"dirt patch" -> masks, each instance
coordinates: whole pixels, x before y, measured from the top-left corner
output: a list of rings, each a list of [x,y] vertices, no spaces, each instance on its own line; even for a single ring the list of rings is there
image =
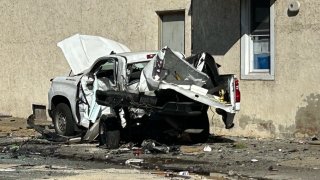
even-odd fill
[[[7,117],[5,118],[0,118],[0,126],[1,124],[0,133],[0,137],[14,136],[25,137],[35,136],[37,133],[32,129],[28,129],[27,123],[26,119],[21,118]]]

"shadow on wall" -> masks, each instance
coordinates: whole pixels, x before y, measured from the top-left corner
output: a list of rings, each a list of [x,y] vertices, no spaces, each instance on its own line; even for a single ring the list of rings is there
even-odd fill
[[[197,53],[205,51],[215,55],[222,55],[226,54],[229,50],[240,38],[240,0],[193,0],[192,3],[192,53]]]
[[[299,108],[296,115],[296,133],[300,133],[305,135],[314,136],[312,135],[320,136],[320,100],[320,94],[309,94],[311,95],[307,96],[305,102],[307,102],[307,106]]]
[[[194,54],[205,51],[211,54],[216,55],[224,55],[232,48],[234,44],[240,40],[243,34],[246,30],[241,31],[241,0],[192,0],[191,9],[188,14],[192,16],[192,53]],[[255,22],[254,26],[251,27],[249,31],[253,31],[263,22]],[[256,18],[263,19],[267,19],[270,17],[263,17],[267,14],[260,13]],[[271,4],[275,3],[271,0]]]

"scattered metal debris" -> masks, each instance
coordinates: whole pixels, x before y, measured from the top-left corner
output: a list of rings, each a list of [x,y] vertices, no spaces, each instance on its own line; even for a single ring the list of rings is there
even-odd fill
[[[143,148],[133,147],[132,150],[133,150],[133,154],[136,156],[139,156],[144,153],[148,153],[142,149]]]
[[[141,168],[142,164],[144,161],[143,159],[129,159],[125,161],[125,164],[136,168]]]
[[[30,115],[27,120],[27,122],[28,126],[41,134],[42,134],[43,137],[50,141],[58,142],[71,143],[76,143],[81,141],[80,135],[71,137],[63,136],[49,130],[44,127],[40,126],[35,124],[34,117],[33,115]]]
[[[149,139],[150,140],[144,140],[141,145],[142,149],[147,153],[151,152],[152,153],[166,153],[166,154],[170,152],[170,148],[168,146]]]
[[[110,150],[108,154],[121,154],[130,152],[131,149],[127,148],[121,148],[117,149],[114,149]]]
[[[182,171],[178,173],[171,172],[167,172],[165,176],[166,177],[174,178],[175,177],[180,178],[189,179],[192,177],[190,176],[188,171]]]

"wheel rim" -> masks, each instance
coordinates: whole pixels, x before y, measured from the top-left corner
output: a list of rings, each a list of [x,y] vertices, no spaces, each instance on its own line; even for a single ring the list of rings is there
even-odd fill
[[[65,133],[66,129],[66,117],[63,113],[59,112],[58,112],[56,116],[56,124],[59,130],[63,133]]]

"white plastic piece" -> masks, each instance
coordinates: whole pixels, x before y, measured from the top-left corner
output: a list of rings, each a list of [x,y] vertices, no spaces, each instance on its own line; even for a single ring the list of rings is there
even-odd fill
[[[130,159],[126,160],[125,164],[128,165],[132,163],[141,163],[145,160],[141,159]]]
[[[182,171],[178,173],[180,176],[189,176],[189,172],[187,171]]]
[[[205,96],[207,93],[208,91],[209,90],[195,85],[191,85],[191,89],[190,90],[201,95]]]
[[[211,152],[212,150],[212,148],[211,147],[207,145],[208,146],[205,146],[203,150],[206,152]]]

